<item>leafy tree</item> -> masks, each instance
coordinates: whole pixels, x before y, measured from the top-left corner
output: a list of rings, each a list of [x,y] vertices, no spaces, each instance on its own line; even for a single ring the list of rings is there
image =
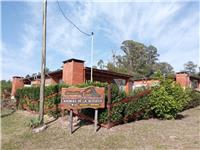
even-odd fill
[[[171,65],[166,62],[159,62],[161,63],[157,63],[153,66],[154,68],[154,70],[158,71],[158,69],[161,73],[161,74],[165,75],[169,75],[174,73],[173,68]]]
[[[97,66],[101,69],[105,68],[104,67],[104,63],[102,59],[101,59],[97,62]]]
[[[189,73],[194,75],[196,73],[197,65],[192,62],[193,61],[188,61],[188,62],[184,64],[184,70],[188,72]]]
[[[28,73],[25,77],[25,78],[29,78],[30,76]]]
[[[49,73],[50,71],[50,69],[46,67],[45,69],[45,73]]]
[[[5,96],[6,95],[10,95],[11,94],[12,84],[10,80],[6,81],[7,80],[1,80],[0,83],[1,94],[1,98]]]
[[[157,63],[158,58],[159,54],[157,52],[157,48],[151,45],[149,46],[145,46],[144,44],[130,40],[128,40],[123,42],[121,48],[124,53],[124,55],[121,55],[115,56],[115,60],[112,61],[114,62],[109,62],[107,65],[107,69],[110,70],[122,73],[127,73],[131,75],[136,79],[138,78],[149,77],[153,75],[155,71],[159,70],[163,73],[164,73],[168,74],[169,72],[171,73],[173,69],[170,65],[164,62],[162,63]]]
[[[33,77],[37,76],[37,73],[33,73],[32,76]]]

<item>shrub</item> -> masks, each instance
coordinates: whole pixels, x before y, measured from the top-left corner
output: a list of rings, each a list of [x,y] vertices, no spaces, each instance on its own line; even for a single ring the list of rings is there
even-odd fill
[[[120,90],[116,84],[111,84],[111,103],[117,102],[123,98],[125,98],[126,97],[126,93],[124,91]],[[111,112],[112,116],[111,114],[111,119],[112,121],[116,121],[120,120],[123,116],[122,113],[124,109],[124,106],[122,105],[117,106],[113,107]],[[102,123],[107,121],[108,119],[108,111],[106,107],[105,109],[101,109],[99,112],[99,122],[103,122]],[[107,89],[106,91],[105,104],[106,106],[107,104]]]
[[[39,98],[40,88],[38,87],[23,87],[25,88],[18,89],[16,92],[16,98],[17,98],[19,102],[19,107],[17,108],[22,108],[22,107],[24,104],[27,105],[30,110],[38,112],[39,110]],[[46,86],[45,89],[45,96],[46,98],[44,102],[44,106],[45,110],[47,110],[51,108],[56,107],[60,102],[60,94],[57,92],[59,92],[62,87],[69,87],[68,85],[62,84],[60,85],[56,84],[58,85],[54,85]],[[51,110],[47,111],[47,113],[53,115],[51,116],[56,116],[59,112],[57,109],[54,111]],[[53,94],[57,93],[59,94],[52,96],[54,97],[48,97]]]
[[[188,94],[190,98],[188,102],[184,107],[184,110],[187,109],[196,107],[200,105],[200,92],[192,90],[193,89],[188,88],[187,91]]]
[[[40,121],[38,117],[34,118],[32,118],[29,123],[29,127],[32,128],[38,127],[40,125]]]
[[[89,81],[85,81],[87,82],[80,84],[74,86],[76,87],[83,88],[92,86],[99,87],[106,87],[107,85],[107,83],[97,82],[98,81],[93,82]]]
[[[1,99],[9,97],[11,93],[12,85],[10,79],[9,81],[3,80],[1,80],[0,83],[0,89],[1,93],[0,96],[1,94]]]
[[[44,102],[44,109],[49,111],[46,113],[52,116],[57,117],[60,115],[60,110],[57,109],[58,104],[59,104],[61,99],[61,95],[59,92],[63,87],[67,88],[70,87],[69,85],[65,84],[57,84],[55,85],[46,86],[45,89],[45,96],[46,98]],[[23,87],[25,88],[18,89],[16,92],[16,98],[18,99],[19,103],[18,108],[21,109],[23,105],[27,105],[30,110],[38,112],[39,110],[39,100],[40,88],[38,87]],[[74,86],[82,88],[92,86],[100,87],[104,87],[108,84],[105,83],[97,82],[88,82]],[[54,94],[57,93],[57,95],[52,96],[54,97],[48,97],[53,94]],[[56,109],[54,110],[49,110],[54,107],[56,107]]]
[[[185,105],[188,101],[189,97],[187,93],[180,85],[176,84],[173,80],[169,79],[165,79],[167,80],[161,80],[160,86],[154,87],[153,86],[152,91],[149,97],[150,99],[150,108],[151,112],[155,117],[167,119],[175,118],[178,112],[179,112],[183,109]]]
[[[142,110],[145,112],[146,108],[148,108],[149,105],[148,98],[147,96],[142,96],[144,97],[139,98],[132,102],[126,103],[127,104],[122,103],[116,106],[112,107],[111,112],[111,121],[116,122],[114,121],[119,121],[124,118],[132,115],[133,113],[138,112]],[[112,97],[111,101],[112,103],[117,102],[127,97],[127,96],[125,92],[120,90],[117,85],[111,85],[111,89]],[[100,122],[104,123],[108,121],[108,110],[106,109],[102,110],[100,110],[99,114],[99,122]],[[142,89],[138,89],[132,92],[129,96],[131,95],[132,96],[136,95],[141,92],[145,90],[146,89],[140,88]]]

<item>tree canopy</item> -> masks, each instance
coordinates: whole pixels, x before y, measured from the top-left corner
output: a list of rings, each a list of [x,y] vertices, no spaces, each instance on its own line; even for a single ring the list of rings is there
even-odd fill
[[[185,71],[193,75],[196,74],[197,65],[192,62],[193,61],[188,61],[188,62],[184,64],[184,71]]]
[[[109,70],[110,70],[122,73],[126,73],[132,75],[136,79],[138,78],[151,77],[154,73],[155,72],[159,70],[163,74],[167,75],[173,73],[173,67],[169,64],[166,62],[157,62],[158,60],[159,55],[157,51],[157,48],[152,45],[147,46],[141,43],[131,40],[127,40],[122,43],[121,49],[124,53],[121,55],[115,55],[112,61],[107,64],[108,71]]]

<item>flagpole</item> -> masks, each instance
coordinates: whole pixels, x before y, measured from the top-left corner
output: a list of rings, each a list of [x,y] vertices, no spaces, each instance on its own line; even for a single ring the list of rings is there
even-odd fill
[[[93,37],[94,33],[92,31],[91,36],[91,79],[90,79],[92,83],[93,81]]]

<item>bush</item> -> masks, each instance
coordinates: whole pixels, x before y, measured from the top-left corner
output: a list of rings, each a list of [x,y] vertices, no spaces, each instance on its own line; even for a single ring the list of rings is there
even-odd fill
[[[138,112],[142,110],[144,110],[145,113],[146,107],[147,109],[149,104],[147,96],[142,96],[144,97],[139,98],[132,102],[126,103],[127,104],[122,103],[116,106],[112,107],[111,112],[111,121],[113,122],[118,121],[132,115],[133,113]],[[113,103],[117,102],[127,97],[126,93],[125,92],[120,90],[117,85],[112,84],[111,87],[112,98],[111,101]],[[99,111],[99,122],[104,123],[108,121],[108,110],[106,109]],[[141,88],[134,91],[128,96],[134,96],[141,92],[145,90],[146,89]]]
[[[12,84],[10,80],[9,81],[3,80],[0,81],[0,88],[1,92],[0,96],[1,94],[1,99],[9,97],[11,93],[12,85]]]
[[[193,89],[187,89],[187,92],[190,98],[188,102],[184,107],[184,110],[187,109],[196,107],[200,105],[200,92],[192,90]]]
[[[22,108],[24,104],[27,105],[30,110],[38,112],[39,110],[39,100],[40,88],[38,87],[23,87],[25,88],[18,89],[16,92],[16,98],[17,98],[19,102],[19,107],[17,108]],[[68,85],[62,84],[60,85],[56,84],[58,85],[54,85],[46,86],[45,89],[45,97],[47,97],[44,102],[44,109],[47,110],[51,108],[55,107],[60,103],[60,99],[61,95],[58,92],[60,91],[62,87],[69,87]],[[59,112],[56,108],[55,111],[50,110],[46,112],[51,115],[56,117]],[[56,94],[58,95],[54,95],[53,97],[49,97],[50,95],[58,93]]]
[[[35,128],[39,126],[40,125],[40,121],[38,117],[36,118],[32,118],[29,123],[29,127],[31,128]]]
[[[55,84],[57,85],[53,85],[47,86],[45,88],[45,96],[46,98],[44,102],[44,110],[48,110],[47,113],[48,114],[55,117],[59,116],[60,111],[57,108],[58,104],[59,104],[61,99],[61,95],[59,92],[63,87],[67,88],[70,87],[69,85],[65,84]],[[18,99],[19,103],[18,108],[21,109],[22,109],[23,105],[27,105],[30,110],[38,112],[39,110],[39,101],[40,87],[23,87],[25,88],[18,89],[16,92],[16,98]],[[78,87],[82,88],[92,86],[100,87],[104,87],[108,84],[104,83],[98,82],[87,82],[82,84],[76,85],[73,87]],[[52,95],[52,94],[56,94],[57,92],[57,95],[52,96],[54,97],[48,97]],[[49,110],[54,107],[56,107],[56,109],[54,110]]]
[[[154,87],[153,86],[152,91],[149,97],[150,101],[150,108],[151,112],[154,116],[159,118],[168,119],[175,118],[178,112],[182,111],[184,107],[187,103],[189,99],[189,95],[187,93],[180,85],[176,84],[173,80],[169,79],[165,79],[167,80],[161,80],[160,86]]]

